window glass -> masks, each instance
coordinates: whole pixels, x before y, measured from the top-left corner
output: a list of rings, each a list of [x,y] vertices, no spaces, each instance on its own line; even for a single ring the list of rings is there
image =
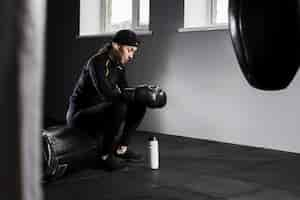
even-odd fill
[[[184,3],[184,28],[197,28],[214,27],[221,26],[228,23],[228,0],[185,0]]]
[[[139,25],[142,26],[148,26],[149,24],[149,18],[150,4],[150,0],[140,0],[139,18],[140,22],[139,20]]]
[[[208,4],[210,0],[185,0],[184,5],[184,25],[186,28],[195,27],[199,27],[206,26],[208,21],[209,21],[209,6]]]
[[[226,23],[228,22],[228,0],[217,0],[216,18],[216,22],[217,24]]]
[[[80,0],[80,22],[79,27],[80,35],[95,35],[99,34],[115,32],[121,29],[131,29],[139,31],[147,31],[149,26],[150,0]]]
[[[127,28],[131,28],[132,20],[132,0],[110,0],[112,1],[111,8],[111,13],[110,20],[110,24],[108,24],[110,27],[109,31],[115,31],[121,29]]]
[[[81,0],[80,3],[80,25],[79,27],[80,31],[80,35],[84,35],[95,34],[99,33],[101,30],[100,24],[99,20],[101,17],[99,10],[100,6],[101,8],[100,1],[98,0]]]

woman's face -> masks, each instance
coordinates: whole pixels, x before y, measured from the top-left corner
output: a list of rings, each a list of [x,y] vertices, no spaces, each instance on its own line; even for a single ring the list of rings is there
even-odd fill
[[[126,64],[133,60],[135,52],[136,52],[138,48],[134,46],[122,45],[117,45],[118,47],[117,46],[117,51],[120,63],[122,64]]]

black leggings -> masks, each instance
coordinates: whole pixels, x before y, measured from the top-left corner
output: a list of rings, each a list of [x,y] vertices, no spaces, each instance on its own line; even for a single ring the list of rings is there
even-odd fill
[[[144,117],[146,111],[146,107],[138,104],[129,104],[121,102],[116,103],[101,103],[97,105],[77,111],[70,106],[67,115],[67,120],[68,124],[74,127],[82,129],[94,134],[95,133],[99,136],[100,132],[103,137],[103,145],[101,154],[109,154],[113,152],[115,146],[120,145],[128,146],[130,142],[130,137],[139,125]],[[118,142],[117,142],[115,138],[118,134],[121,126],[123,122],[125,122],[123,131]]]

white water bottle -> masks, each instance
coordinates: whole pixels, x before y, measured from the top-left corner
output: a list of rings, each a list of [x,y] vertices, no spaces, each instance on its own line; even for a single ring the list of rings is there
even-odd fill
[[[149,139],[149,164],[151,169],[159,169],[159,147],[157,138],[154,136],[150,138]]]

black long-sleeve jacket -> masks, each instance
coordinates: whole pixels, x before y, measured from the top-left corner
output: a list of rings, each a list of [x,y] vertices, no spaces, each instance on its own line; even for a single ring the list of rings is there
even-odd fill
[[[70,105],[77,110],[83,109],[103,102],[110,102],[123,101],[122,91],[129,86],[126,79],[125,68],[114,59],[110,54],[111,45],[107,45],[96,54],[89,59],[86,64],[83,68],[70,98]]]

